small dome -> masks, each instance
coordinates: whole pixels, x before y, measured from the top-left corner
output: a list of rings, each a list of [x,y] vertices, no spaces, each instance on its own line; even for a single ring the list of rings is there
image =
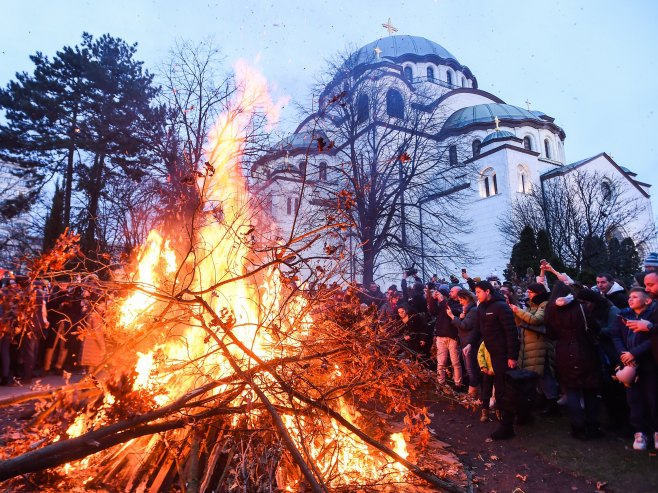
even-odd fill
[[[363,64],[376,62],[380,59],[388,59],[397,62],[399,58],[409,55],[418,57],[435,56],[443,60],[453,60],[458,63],[457,59],[447,50],[439,44],[425,38],[417,36],[405,35],[396,35],[381,38],[362,47],[350,56],[350,62],[353,67]]]
[[[505,120],[510,121],[527,121],[544,122],[537,115],[525,109],[508,104],[494,103],[488,104],[481,104],[460,109],[454,112],[446,121],[443,127],[443,132],[462,129],[476,123],[489,123],[494,126],[494,118],[498,117],[501,121]]]
[[[490,142],[494,140],[516,138],[514,134],[508,131],[504,130],[497,130],[487,135],[480,144],[483,146]]]

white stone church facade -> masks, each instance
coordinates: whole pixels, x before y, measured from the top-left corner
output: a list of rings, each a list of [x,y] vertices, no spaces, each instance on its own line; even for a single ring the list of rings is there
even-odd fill
[[[508,211],[513,200],[546,180],[579,169],[591,169],[625,184],[625,193],[643,203],[653,225],[649,185],[638,180],[635,174],[619,165],[608,155],[604,153],[572,163],[565,162],[565,131],[547,114],[509,104],[492,94],[478,89],[477,79],[472,72],[443,47],[421,36],[394,35],[382,38],[365,46],[352,55],[350,69],[365,72],[376,68],[385,88],[396,97],[401,97],[405,105],[417,101],[422,88],[423,104],[439,107],[445,118],[435,137],[440,140],[460,142],[456,155],[449,158],[469,165],[470,174],[461,178],[463,184],[454,193],[461,193],[463,212],[471,227],[460,240],[477,252],[478,258],[469,268],[470,272],[484,277],[492,274],[501,276],[509,259],[511,248],[499,231],[497,218]],[[284,231],[291,226],[292,217],[297,208],[313,207],[309,198],[313,187],[305,187],[306,193],[300,196],[299,169],[302,165],[310,182],[331,179],[331,169],[339,164],[331,153],[319,152],[313,140],[318,134],[318,117],[303,120],[292,136],[281,144],[272,154],[256,163],[252,169],[252,178],[257,187],[270,194],[273,219]],[[379,268],[376,275],[383,283],[399,279],[400,266],[389,265]],[[441,275],[460,272],[461,265],[451,265]],[[624,233],[632,237],[635,225],[629,224]],[[324,97],[336,92],[327,86]]]

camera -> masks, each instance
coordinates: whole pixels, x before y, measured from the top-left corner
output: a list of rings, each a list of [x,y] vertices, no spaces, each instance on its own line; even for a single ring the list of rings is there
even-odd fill
[[[404,269],[405,276],[408,277],[414,276],[417,275],[418,271],[414,266]]]

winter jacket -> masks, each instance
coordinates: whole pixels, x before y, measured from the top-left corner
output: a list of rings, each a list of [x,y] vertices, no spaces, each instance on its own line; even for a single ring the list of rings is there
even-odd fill
[[[492,360],[496,360],[500,366],[507,365],[507,359],[517,360],[519,355],[519,343],[518,332],[514,320],[514,316],[512,311],[506,303],[503,297],[498,293],[493,293],[490,300],[480,303],[477,309],[478,321],[479,329],[484,342],[491,356]]]
[[[596,389],[602,384],[601,366],[598,351],[593,341],[595,336],[599,331],[598,325],[588,312],[587,308],[578,301],[571,298],[569,302],[561,306],[553,302],[549,302],[545,310],[545,322],[548,338],[555,340],[556,364],[556,371],[558,380],[565,388]],[[591,335],[586,331],[592,331]]]
[[[520,351],[518,363],[521,368],[532,370],[540,375],[544,374],[545,367],[548,362],[550,369],[554,363],[554,351],[552,342],[546,336],[546,328],[544,324],[544,314],[549,294],[545,293],[536,295],[529,305],[527,310],[518,309],[514,313],[515,321],[520,331]]]
[[[448,337],[457,340],[458,338],[458,333],[457,329],[453,324],[446,312],[446,308],[449,307],[448,298],[444,298],[444,300],[439,303],[436,299],[431,296],[431,292],[428,290],[426,298],[428,309],[430,314],[436,317],[434,332],[434,337]],[[454,316],[458,316],[461,310],[455,312],[455,308],[452,308]]]
[[[473,351],[479,345],[481,338],[478,326],[477,309],[476,305],[474,303],[470,303],[463,308],[463,319],[461,316],[457,316],[450,322],[458,329],[458,335],[461,347],[463,348],[470,344]]]
[[[424,321],[422,316],[418,314],[412,314],[406,323],[400,321],[401,327],[400,326],[401,344],[415,353],[421,353],[422,351],[421,341],[427,341],[428,326]],[[404,338],[408,336],[408,341]]]
[[[610,334],[618,355],[627,351],[631,353],[639,367],[644,370],[649,369],[655,369],[656,365],[651,354],[651,335],[647,332],[635,332],[629,329],[622,321],[622,317],[629,320],[649,320],[653,314],[655,307],[655,302],[646,308],[642,313],[636,314],[630,307],[620,311],[619,315],[613,322]]]

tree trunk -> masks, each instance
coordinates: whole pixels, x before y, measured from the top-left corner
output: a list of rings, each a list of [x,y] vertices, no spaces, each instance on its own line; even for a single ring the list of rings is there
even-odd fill
[[[95,251],[97,244],[95,236],[97,223],[97,218],[101,194],[103,187],[103,177],[105,153],[95,155],[88,192],[89,200],[87,211],[87,226],[85,231],[82,245],[85,252]]]

